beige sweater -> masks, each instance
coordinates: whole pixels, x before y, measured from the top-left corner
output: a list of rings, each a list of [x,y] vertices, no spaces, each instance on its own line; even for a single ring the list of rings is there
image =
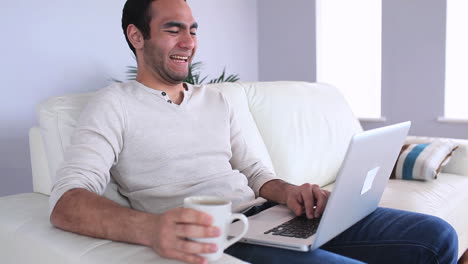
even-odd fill
[[[258,196],[260,187],[266,182],[276,177],[249,151],[233,112],[224,96],[214,88],[186,85],[183,102],[179,105],[167,102],[168,98],[160,91],[149,88],[135,81],[122,84],[115,84],[100,90],[83,111],[71,139],[71,145],[66,151],[63,164],[58,171],[50,199],[51,211],[62,194],[73,188],[83,188],[95,193],[102,195],[112,176],[119,186],[119,192],[128,198],[132,207],[146,212],[159,213],[182,205],[183,198],[192,195],[215,195],[227,197],[233,201],[233,208],[252,201]]]

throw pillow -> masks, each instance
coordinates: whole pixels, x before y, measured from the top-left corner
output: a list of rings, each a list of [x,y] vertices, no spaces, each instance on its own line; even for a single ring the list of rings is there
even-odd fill
[[[448,163],[451,156],[458,146],[453,142],[449,140],[436,140],[432,142],[424,144],[406,144],[403,146],[390,178],[396,179],[415,180],[422,180],[424,181],[436,179],[442,167]]]

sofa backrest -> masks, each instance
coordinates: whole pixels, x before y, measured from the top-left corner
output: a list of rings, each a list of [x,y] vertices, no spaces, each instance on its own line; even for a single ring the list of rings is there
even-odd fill
[[[352,135],[363,130],[359,122],[352,112],[346,101],[339,91],[333,86],[321,83],[293,82],[281,81],[283,82],[260,82],[217,85],[222,92],[226,86],[236,86],[244,90],[248,104],[248,110],[251,114],[266,146],[277,176],[291,183],[300,184],[307,182],[313,183],[323,186],[333,182],[340,167]]]
[[[31,158],[33,174],[33,185],[34,191],[48,195],[50,195],[51,188],[54,181],[55,173],[63,159],[64,151],[70,142],[71,135],[81,111],[93,93],[75,94],[51,98],[40,104],[37,109],[39,124],[39,128],[33,127],[30,131],[30,140]],[[46,156],[46,164],[40,164],[45,160],[41,160],[33,154],[43,152]]]
[[[256,82],[252,83],[235,83],[209,84],[219,89],[226,97],[235,110],[238,119],[242,126],[247,143],[262,161],[282,178],[293,183],[313,182],[323,186],[333,181],[341,163],[351,136],[362,129],[343,97],[334,87],[325,84],[298,82]],[[71,135],[81,111],[93,93],[86,93],[51,98],[38,106],[39,128],[31,129],[30,136],[31,157],[34,181],[34,191],[49,195],[55,173],[63,160],[64,151],[69,144]]]

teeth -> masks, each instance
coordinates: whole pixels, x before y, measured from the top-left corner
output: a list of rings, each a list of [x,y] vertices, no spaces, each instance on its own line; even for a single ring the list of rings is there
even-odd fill
[[[179,56],[173,55],[175,56],[171,56],[171,58],[179,60],[188,60],[188,57]]]

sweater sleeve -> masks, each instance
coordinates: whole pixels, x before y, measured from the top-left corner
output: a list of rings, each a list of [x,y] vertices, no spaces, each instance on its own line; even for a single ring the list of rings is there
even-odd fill
[[[240,124],[237,119],[234,111],[228,102],[230,126],[230,136],[232,156],[230,160],[231,166],[247,177],[249,186],[251,187],[254,192],[256,197],[259,197],[260,188],[267,182],[277,178],[273,172],[267,167],[263,163],[250,149],[243,135]]]
[[[66,191],[76,188],[82,188],[100,195],[104,193],[106,187],[110,180],[110,168],[117,163],[119,154],[123,147],[123,136],[125,128],[125,110],[117,94],[110,89],[106,88],[97,92],[97,93],[88,103],[81,114],[76,127],[71,137],[70,144],[66,149],[64,155],[64,159],[56,174],[49,201],[50,213],[51,213],[57,202]]]

